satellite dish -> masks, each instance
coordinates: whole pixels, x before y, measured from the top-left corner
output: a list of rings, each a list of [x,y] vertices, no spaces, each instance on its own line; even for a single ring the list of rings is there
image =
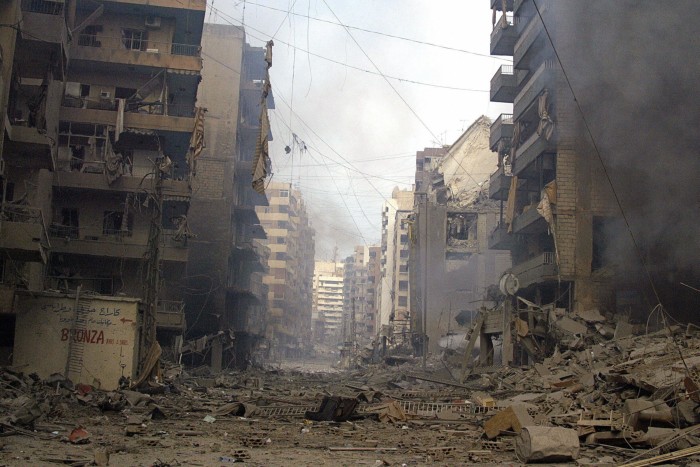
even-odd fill
[[[499,282],[499,288],[501,292],[507,295],[512,296],[519,290],[519,282],[518,277],[511,273],[505,273],[501,278]]]

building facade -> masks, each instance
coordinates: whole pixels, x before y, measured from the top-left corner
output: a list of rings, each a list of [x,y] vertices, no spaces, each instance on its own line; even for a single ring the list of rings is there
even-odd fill
[[[554,39],[564,47],[567,40],[558,32],[573,12],[569,3],[520,1],[506,4],[506,12],[495,1],[494,8],[500,18],[496,21],[491,38],[491,54],[513,56],[513,65],[501,67],[491,80],[491,101],[513,103],[513,114],[503,114],[491,126],[490,146],[498,155],[498,170],[492,174],[490,196],[501,204],[502,215],[489,240],[490,248],[511,250],[513,260],[512,274],[517,278],[518,294],[541,304],[557,302],[557,306],[569,309],[589,309],[600,305],[610,299],[611,283],[608,276],[595,274],[600,265],[596,263],[598,233],[615,221],[616,209],[610,188],[603,177],[602,168],[595,159],[570,90],[545,29],[542,18],[550,20]]]
[[[460,326],[461,316],[475,314],[486,304],[484,299],[489,286],[496,285],[504,271],[510,267],[510,253],[488,249],[488,235],[497,224],[499,213],[498,204],[488,199],[487,183],[493,163],[489,142],[490,120],[482,115],[449,147],[440,149],[441,158],[428,170],[420,171],[424,182],[416,181],[421,190],[416,190],[414,212],[411,228],[410,276],[411,280],[412,328],[420,335],[427,334],[429,352],[436,352],[449,346],[456,336],[464,336],[466,329]],[[425,150],[417,153],[417,167],[423,165]],[[415,342],[417,348],[420,340]]]
[[[395,188],[392,193],[392,198],[384,202],[382,208],[381,276],[379,291],[379,323],[381,327],[379,333],[384,336],[395,334],[407,335],[409,331],[409,312],[410,308],[409,297],[409,272],[408,265],[410,248],[408,234],[409,230],[408,219],[413,211],[413,191]]]
[[[344,303],[344,283],[343,264],[331,261],[315,261],[313,284],[313,298],[312,319],[314,335],[314,342],[335,345],[339,341],[342,328]]]
[[[314,231],[311,227],[305,205],[300,191],[292,187],[290,183],[272,182],[265,187],[270,206],[254,208],[267,235],[266,244],[270,250],[269,271],[264,278],[264,282],[269,288],[268,298],[269,314],[267,338],[270,342],[273,357],[292,357],[299,356],[308,351],[311,344],[312,287],[314,263]]]
[[[186,267],[191,236],[187,223],[196,161],[202,150],[203,133],[197,130],[204,112],[195,104],[202,66],[200,49],[206,1],[167,1],[135,7],[131,1],[88,2],[79,0],[67,2],[5,2],[7,17],[23,26],[3,32],[3,116],[6,128],[2,151],[3,211],[2,219],[4,314],[12,309],[12,290],[55,290],[74,295],[78,304],[82,295],[116,295],[141,300],[140,342],[135,342],[140,363],[156,343],[156,319],[164,351],[169,351],[173,336],[182,334],[185,328],[182,281]],[[92,307],[75,306],[73,325],[78,333],[91,320]],[[18,244],[12,229],[33,232],[28,245]],[[80,379],[78,349],[68,353],[73,362],[73,378]]]
[[[267,199],[254,191],[251,185],[252,159],[259,125],[248,125],[260,112],[262,82],[265,78],[265,49],[248,46],[243,28],[227,25],[205,24],[202,51],[217,59],[209,61],[203,71],[197,102],[207,109],[206,129],[207,145],[197,163],[198,176],[193,182],[193,193],[188,224],[196,236],[190,240],[190,257],[187,268],[186,304],[189,327],[188,339],[199,339],[204,336],[214,336],[209,342],[209,360],[215,372],[223,366],[244,368],[251,359],[251,353],[261,344],[266,332],[267,288],[261,281],[267,267],[268,250],[260,241],[265,236],[254,209],[256,204],[267,204]],[[271,108],[275,108],[271,96],[264,102]]]

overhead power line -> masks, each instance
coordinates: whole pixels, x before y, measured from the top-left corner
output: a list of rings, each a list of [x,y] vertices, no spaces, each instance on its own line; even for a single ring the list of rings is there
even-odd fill
[[[379,72],[348,64],[307,50],[279,39],[274,40],[279,43],[309,55],[341,66],[358,71],[406,83],[436,88],[443,89],[466,92],[475,92],[486,93],[490,90],[469,88],[431,83],[407,78],[383,74]],[[242,21],[230,16],[218,9],[214,9],[224,20],[230,24],[234,21],[239,25],[244,26],[247,34],[252,37],[263,42],[268,42],[262,37],[251,34],[248,30],[254,31],[265,36],[269,36],[269,34],[263,31],[253,27],[248,24],[244,25]]]
[[[270,6],[252,2],[247,2],[248,5],[252,5],[275,11],[284,12],[288,15],[297,16],[318,22],[344,27],[359,31],[409,42],[442,49],[481,57],[485,58],[501,60],[510,62],[513,60],[503,57],[497,57],[487,54],[480,53],[451,46],[443,45],[388,33],[350,25],[344,25],[340,23],[321,18],[311,16],[307,14],[301,14]]]

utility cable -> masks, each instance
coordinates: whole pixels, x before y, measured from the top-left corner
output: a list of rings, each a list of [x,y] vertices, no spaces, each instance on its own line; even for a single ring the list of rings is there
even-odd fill
[[[686,375],[694,381],[684,357],[680,345],[677,341],[666,319],[666,313],[659,294],[650,272],[648,265],[644,258],[641,248],[637,242],[618,194],[613,184],[609,173],[593,135],[588,122],[573,89],[572,85],[544,20],[536,0],[533,0],[538,16],[541,21],[549,42],[551,45],[564,77],[571,92],[587,133],[590,139],[612,192],[628,231],[638,257],[657,301],[657,306],[653,309],[660,308],[662,320],[670,338],[674,345],[683,364],[686,371]]]
[[[296,13],[287,13],[289,14],[302,17],[308,20],[312,20],[323,23],[340,26],[359,31],[409,42],[438,48],[461,53],[487,58],[512,62],[512,59],[484,54],[454,47],[419,40],[411,38],[387,33],[349,25],[344,25],[340,23],[316,17],[312,17],[307,12],[307,15]],[[286,10],[281,9],[253,2],[248,2],[248,4],[280,12],[285,12]]]
[[[396,94],[404,103],[410,111],[431,135],[435,141],[439,141],[439,139],[431,130],[424,121],[403,97],[387,78],[354,37],[348,28],[344,26],[342,22],[328,4],[326,0],[322,0],[323,2],[339,23],[345,27],[347,33],[353,41],[378,72],[380,73],[387,83]],[[459,166],[463,169],[465,174],[478,186],[481,186],[477,180],[464,168],[460,160],[455,157],[455,160]]]
[[[275,39],[275,41],[294,49],[323,60],[348,68],[374,75],[381,76],[386,79],[392,79],[401,82],[442,89],[467,92],[479,92],[486,93],[490,92],[489,90],[468,88],[436,84],[389,75],[344,63],[340,61],[321,55],[293,45],[288,42],[283,41],[279,39]],[[242,21],[228,15],[220,10],[218,10],[221,17],[229,24],[234,25],[231,21],[235,21],[246,29],[246,34],[265,43],[267,41],[261,37],[251,34],[248,30],[254,31],[265,36],[269,35],[260,30],[249,25],[245,25]]]
[[[286,14],[282,21],[275,32],[272,36],[273,41],[279,32],[284,23],[290,15],[295,5],[297,0],[294,0],[292,4],[288,10],[287,9]],[[213,4],[212,7],[213,9]]]
[[[344,28],[348,35],[376,70],[383,78],[394,92],[414,116],[435,140],[439,142],[439,139],[420,116],[404,98],[393,85],[367,53],[355,38],[350,31],[341,21],[330,6],[326,0],[322,0],[331,13]]]
[[[661,305],[661,300],[647,264],[643,256],[642,251],[636,240],[635,236],[632,230],[627,216],[623,208],[621,201],[602,156],[591,130],[590,126],[577,98],[570,80],[559,55],[548,28],[542,16],[537,0],[533,0],[537,13],[562,72],[568,87],[571,92],[578,111],[598,159],[601,165],[607,181],[610,186],[617,205],[620,211],[629,233],[637,254],[642,265],[657,302]]]

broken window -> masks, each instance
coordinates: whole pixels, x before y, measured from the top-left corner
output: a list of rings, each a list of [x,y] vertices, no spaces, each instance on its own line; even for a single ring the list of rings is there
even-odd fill
[[[52,234],[65,238],[77,239],[79,236],[79,216],[78,209],[74,208],[63,208],[61,211],[61,225],[54,225],[52,229],[53,230]]]
[[[477,244],[477,225],[478,215],[475,213],[448,213],[447,217],[446,236],[446,241],[448,246],[457,247],[475,247]]]
[[[129,88],[117,87],[115,89],[114,97],[117,98],[127,99],[130,98],[136,94],[137,90],[137,89],[133,88]]]
[[[620,220],[615,218],[598,216],[593,216],[592,223],[592,246],[591,269],[593,271],[599,270],[609,264],[609,250],[611,239],[615,237],[615,229],[621,229],[619,224]]]
[[[2,180],[0,180],[0,191],[3,192],[4,198],[4,202],[9,202],[13,201],[14,197],[14,190],[15,184],[12,182],[7,182],[7,185],[5,189]]]
[[[130,214],[125,217],[123,211],[104,211],[103,224],[103,234],[106,235],[130,235],[133,228],[133,215]]]
[[[101,42],[97,40],[97,34],[102,32],[102,25],[91,25],[85,27],[78,37],[78,45],[82,46],[93,47],[101,47]]]
[[[122,29],[122,42],[125,47],[130,50],[147,50],[147,31],[143,30],[131,29]]]

